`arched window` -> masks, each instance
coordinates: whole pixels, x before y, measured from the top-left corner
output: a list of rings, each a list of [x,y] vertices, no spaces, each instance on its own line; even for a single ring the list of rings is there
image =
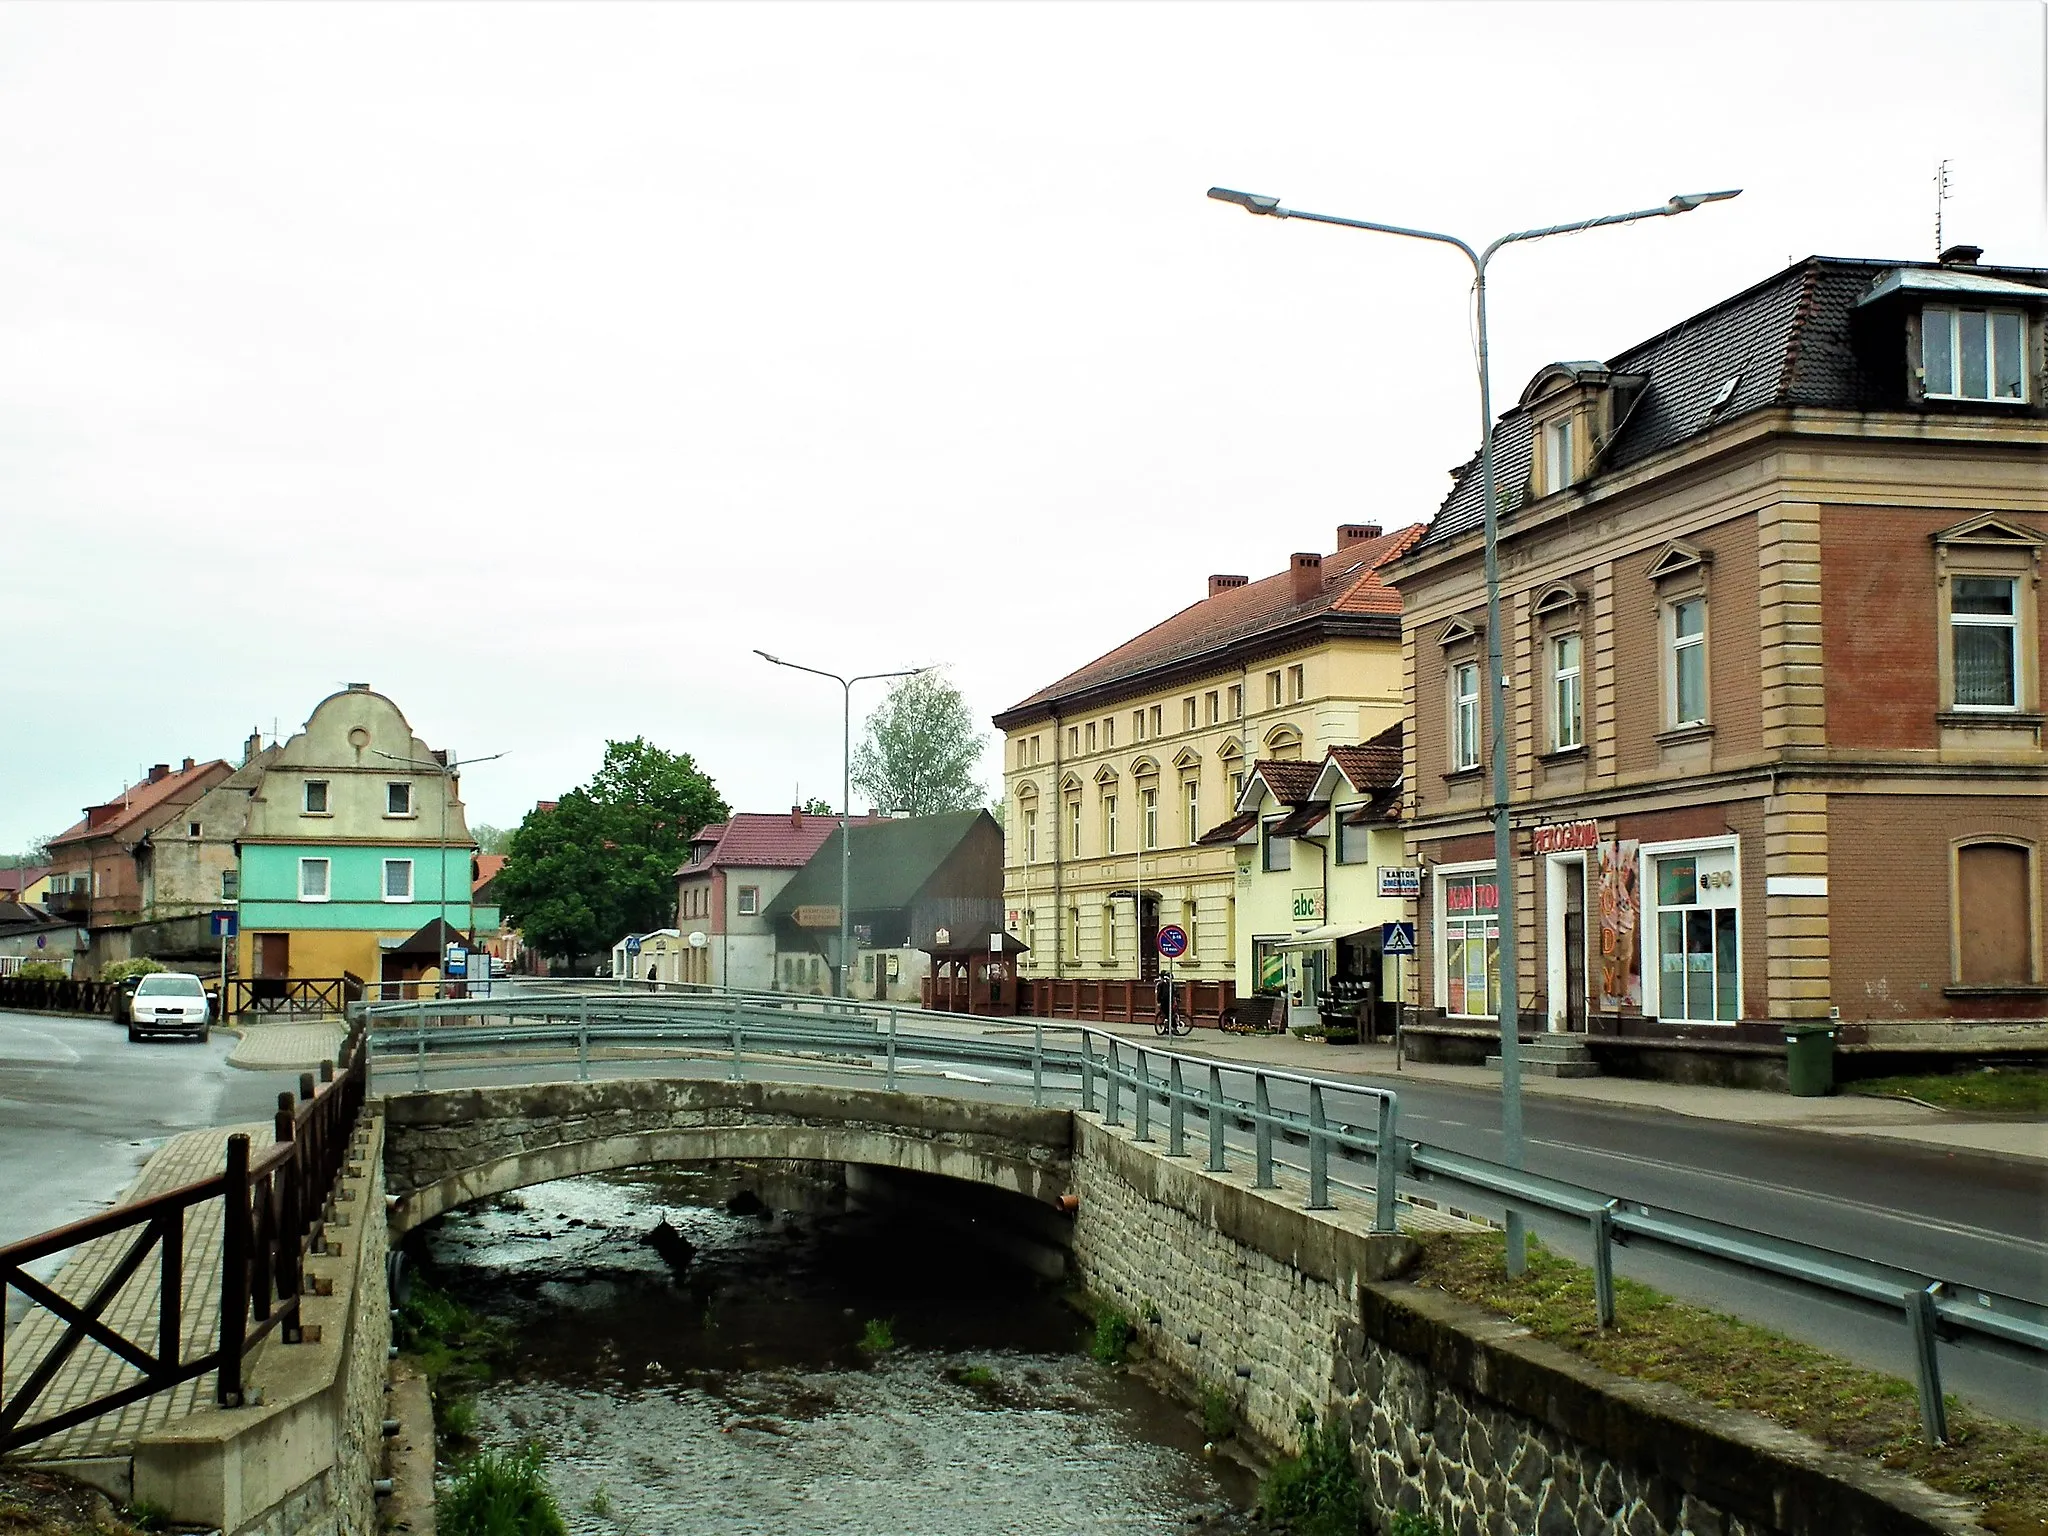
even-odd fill
[[[2036,884],[2031,846],[2017,841],[1983,840],[1959,844],[1954,851],[1954,980],[1959,986],[2029,985],[2038,977]]]

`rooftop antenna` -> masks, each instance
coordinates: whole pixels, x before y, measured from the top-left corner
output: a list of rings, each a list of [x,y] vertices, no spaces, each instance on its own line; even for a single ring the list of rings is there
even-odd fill
[[[1934,230],[1935,238],[1935,253],[1938,260],[1945,247],[1944,236],[1944,205],[1950,195],[1949,160],[1944,159],[1938,163],[1934,179],[1936,193]]]

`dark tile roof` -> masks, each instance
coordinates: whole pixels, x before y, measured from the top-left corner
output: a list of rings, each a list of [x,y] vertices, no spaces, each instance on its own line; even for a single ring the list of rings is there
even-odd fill
[[[855,911],[887,911],[907,908],[950,856],[984,819],[993,830],[996,824],[986,811],[977,809],[926,817],[855,819],[851,825],[850,866],[851,901]],[[841,886],[841,861],[837,825],[795,877],[779,892],[763,914],[771,918],[787,918],[799,905],[838,905]]]
[[[1284,803],[1296,805],[1306,802],[1320,774],[1322,764],[1318,761],[1262,760],[1254,762],[1252,774],[1263,780],[1269,792]]]
[[[1389,789],[1398,783],[1403,773],[1403,727],[1398,721],[1363,744],[1330,747],[1328,755],[1355,789]]]
[[[1273,837],[1298,837],[1311,830],[1325,819],[1330,808],[1327,801],[1312,801],[1296,807],[1273,824],[1269,835]]]
[[[1258,824],[1258,812],[1241,812],[1203,834],[1196,840],[1198,845],[1213,845],[1234,844],[1247,832]]]
[[[1231,644],[1245,642],[1304,619],[1331,614],[1399,619],[1400,597],[1378,577],[1379,568],[1403,554],[1422,536],[1422,525],[1416,524],[1360,541],[1322,559],[1320,590],[1304,601],[1295,598],[1292,568],[1262,579],[1214,593],[996,715],[996,723],[1067,696],[1144,674]]]
[[[1606,366],[1615,374],[1645,376],[1648,383],[1599,457],[1598,473],[1620,469],[1751,412],[1784,405],[1871,411],[1904,407],[1904,337],[1858,348],[1857,304],[1889,275],[1904,269],[1948,270],[1929,263],[1810,257],[1615,356]],[[1498,416],[1494,436],[1497,495],[1505,520],[1524,503],[1532,469],[1532,422],[1519,404]],[[1460,469],[1421,546],[1437,545],[1479,526],[1484,521],[1480,466],[1477,454]],[[2048,290],[2048,270],[1982,267],[1972,271]],[[1717,410],[1713,404],[1730,379],[1738,380],[1732,394]]]

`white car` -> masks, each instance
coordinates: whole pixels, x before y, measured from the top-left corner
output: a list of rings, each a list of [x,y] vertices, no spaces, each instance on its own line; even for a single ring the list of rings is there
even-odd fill
[[[192,1034],[204,1043],[210,1036],[211,1003],[198,976],[189,973],[157,972],[142,977],[130,1003],[129,1039],[135,1042],[152,1033]]]

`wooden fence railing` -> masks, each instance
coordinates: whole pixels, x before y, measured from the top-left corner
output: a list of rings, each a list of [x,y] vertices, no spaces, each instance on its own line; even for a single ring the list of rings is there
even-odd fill
[[[1156,983],[1135,979],[1057,979],[1040,977],[1019,979],[1018,1008],[1019,1015],[1110,1023],[1150,1024],[1157,1015]],[[1217,1027],[1235,1000],[1234,982],[1176,981],[1176,1010],[1199,1026]]]
[[[0,977],[0,1009],[57,1013],[111,1014],[113,996],[119,984],[76,979],[5,977]]]
[[[346,1037],[337,1063],[302,1076],[298,1095],[280,1093],[274,1125],[275,1144],[254,1155],[247,1135],[231,1136],[223,1172],[0,1248],[0,1313],[10,1286],[67,1327],[0,1407],[0,1455],[215,1370],[217,1402],[226,1407],[242,1403],[245,1352],[276,1327],[287,1344],[300,1341],[298,1313],[306,1248],[323,1244],[319,1213],[341,1173],[369,1085],[365,1029],[360,1023]],[[215,1348],[192,1358],[181,1358],[184,1314],[183,1263],[186,1212],[218,1199],[222,1204],[222,1264]],[[29,1417],[81,1343],[91,1340],[141,1372],[142,1379],[40,1419]],[[71,1301],[26,1272],[27,1265],[87,1242],[136,1228],[128,1250],[87,1298]],[[154,1249],[162,1252],[153,1338],[131,1340],[103,1316]]]
[[[349,972],[334,978],[233,977],[225,981],[221,995],[221,1020],[251,1015],[269,1015],[307,1012],[344,1015],[349,1004],[361,1001],[366,987],[363,979]]]

